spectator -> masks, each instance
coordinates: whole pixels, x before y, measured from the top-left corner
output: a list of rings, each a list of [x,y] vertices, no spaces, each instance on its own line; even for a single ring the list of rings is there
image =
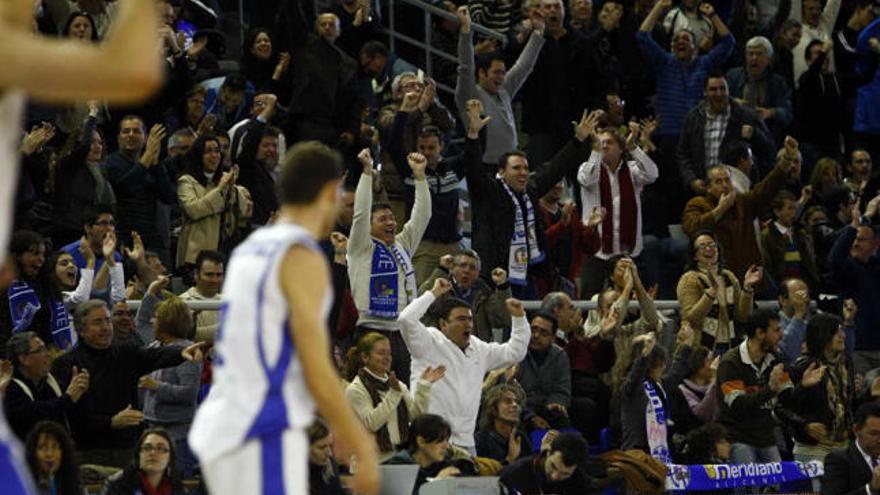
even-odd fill
[[[855,148],[850,154],[850,160],[846,167],[846,176],[843,182],[855,194],[860,194],[865,186],[872,176],[872,158],[869,152],[863,148]]]
[[[867,147],[875,156],[880,152],[880,147],[877,146],[876,141],[880,132],[880,113],[872,102],[876,102],[880,91],[880,66],[877,62],[880,51],[880,19],[876,19],[859,34],[856,49],[858,55],[857,70],[861,78],[870,82],[862,85],[857,89],[855,119],[853,129],[855,138],[861,145]]]
[[[202,368],[201,363],[186,361],[176,366],[157,370],[140,377],[137,387],[144,389],[143,402],[143,417],[149,427],[165,429],[174,444],[176,456],[176,465],[184,478],[190,478],[194,472],[196,461],[187,444],[187,435],[194,416],[201,378]],[[193,332],[193,322],[191,312],[182,300],[174,296],[160,302],[158,295],[170,279],[162,277],[152,283],[138,311],[136,320],[138,334],[150,350],[171,347],[186,347],[192,344]]]
[[[807,326],[806,339],[806,353],[794,363],[792,380],[796,383],[809,367],[822,366],[826,371],[818,386],[809,388],[792,411],[799,416],[795,430],[793,451],[796,461],[822,461],[834,450],[845,448],[849,442],[849,434],[852,429],[852,414],[855,401],[854,372],[851,361],[845,354],[845,334],[840,320],[833,315],[820,314],[813,317]],[[819,491],[820,484],[817,478],[813,483],[813,491]]]
[[[839,162],[833,158],[827,157],[822,157],[815,163],[810,176],[809,184],[812,188],[813,198],[823,198],[831,188],[842,183],[841,168]]]
[[[597,228],[601,241],[601,249],[592,257],[586,259],[582,267],[581,278],[582,282],[581,293],[583,297],[591,297],[601,289],[601,283],[607,276],[610,269],[609,259],[618,253],[636,258],[642,251],[642,216],[640,199],[643,188],[656,180],[659,174],[656,164],[638,145],[639,129],[636,123],[631,123],[629,132],[625,139],[613,129],[604,129],[596,134],[600,149],[592,151],[589,160],[580,167],[578,174],[583,211],[591,211],[595,208],[604,209],[606,213],[602,222]],[[587,222],[590,216],[583,214],[583,221]],[[632,159],[628,161],[627,153]]]
[[[740,104],[754,110],[770,131],[773,142],[781,142],[792,120],[792,90],[785,82],[784,78],[771,70],[770,65],[773,58],[773,46],[765,36],[755,36],[746,42],[746,53],[745,66],[734,68],[728,71],[726,77],[731,97]]]
[[[174,443],[168,432],[161,428],[146,429],[134,446],[133,461],[123,461],[128,463],[124,469],[106,480],[104,494],[109,495],[127,495],[133,493],[165,493],[173,495],[182,495],[188,493],[183,486],[181,475],[176,466],[176,458],[177,454]]]
[[[30,471],[40,495],[82,495],[84,491],[80,482],[79,469],[76,459],[76,454],[70,434],[59,423],[52,421],[40,421],[34,425],[27,437],[25,453]]]
[[[727,464],[729,461],[731,447],[726,430],[720,424],[714,423],[709,423],[693,430],[688,434],[687,441],[687,446],[688,462],[692,464]]]
[[[72,432],[83,462],[111,466],[122,467],[128,458],[137,433],[137,427],[143,420],[143,413],[132,407],[138,403],[137,384],[140,377],[154,370],[178,365],[185,360],[201,360],[201,352],[199,343],[184,349],[170,347],[153,349],[123,346],[112,346],[113,332],[110,313],[105,302],[98,300],[91,300],[79,305],[74,315],[74,322],[79,334],[80,344],[54,361],[52,371],[61,386],[66,387],[74,380],[73,367],[90,370],[89,388],[75,405],[69,417]]]
[[[573,31],[583,34],[587,34],[592,30],[593,24],[593,5],[592,0],[574,0],[570,2],[571,13],[570,26]]]
[[[707,52],[713,45],[715,29],[710,15],[705,15],[698,8],[700,4],[699,0],[683,0],[678,6],[670,9],[663,20],[663,29],[668,38],[681,31],[686,31],[693,34],[695,44],[701,52]]]
[[[793,277],[803,279],[814,293],[819,293],[819,275],[816,257],[811,240],[806,232],[795,224],[799,205],[794,195],[788,191],[784,190],[779,192],[773,200],[771,206],[775,220],[761,233],[762,250],[764,254],[764,264],[766,272],[776,284],[780,284],[785,279]]]
[[[73,379],[63,392],[55,377],[49,372],[51,364],[48,348],[34,332],[24,331],[14,335],[6,344],[6,354],[13,367],[12,381],[3,398],[3,404],[5,415],[13,432],[23,441],[27,434],[38,422],[46,420],[61,424],[67,424],[67,414],[89,386],[89,370],[72,370]]]
[[[844,228],[834,244],[829,255],[829,262],[838,284],[838,300],[853,299],[859,310],[856,315],[855,348],[853,359],[855,368],[858,372],[863,373],[880,366],[880,340],[876,331],[880,322],[880,259],[877,254],[880,243],[877,226],[865,225],[861,224],[861,216],[857,204],[852,207],[852,223]]]
[[[724,266],[723,249],[714,234],[709,231],[702,231],[692,235],[690,243],[690,268],[680,279],[677,290],[677,295],[681,310],[682,320],[690,323],[698,334],[698,343],[712,349],[715,354],[720,355],[735,343],[734,321],[745,322],[752,308],[754,288],[762,279],[762,269],[754,266],[748,271],[743,288],[736,276]]]
[[[556,318],[546,313],[540,312],[535,314],[530,323],[532,334],[528,347],[528,351],[523,361],[519,364],[516,379],[521,384],[526,395],[526,403],[527,409],[523,419],[534,429],[556,429],[570,427],[569,410],[571,403],[571,369],[568,357],[560,346],[554,344],[558,324]]]
[[[874,465],[874,459],[880,455],[880,402],[869,402],[861,406],[855,412],[853,428],[855,439],[848,447],[836,450],[827,455],[824,460],[824,474],[821,480],[822,488],[821,495],[852,494],[870,493],[880,489],[880,474]]]
[[[687,111],[699,102],[701,94],[700,87],[710,70],[723,64],[733,52],[735,41],[733,36],[709,4],[705,3],[700,6],[700,13],[710,19],[720,39],[706,55],[697,56],[698,45],[694,34],[687,30],[678,30],[672,33],[671,53],[665,50],[652,39],[651,33],[663,12],[671,7],[672,1],[660,0],[654,6],[642,23],[636,35],[636,41],[646,60],[653,65],[657,81],[657,102],[656,115],[659,121],[659,126],[656,133],[659,138],[680,134]]]
[[[487,129],[485,149],[483,153],[483,163],[498,163],[503,154],[517,149],[518,144],[516,124],[512,106],[512,101],[532,71],[544,42],[544,20],[535,16],[532,22],[533,30],[525,47],[513,67],[507,72],[502,54],[495,52],[480,56],[475,67],[470,15],[466,7],[459,7],[457,13],[461,25],[459,33],[458,50],[459,64],[455,92],[455,99],[462,122],[469,122],[470,100],[476,99],[481,102],[487,116],[494,120]]]
[[[565,4],[562,0],[537,0],[535,17],[542,17],[546,26],[544,40],[532,70],[522,87],[522,122],[519,130],[528,134],[527,152],[529,161],[534,164],[542,164],[549,160],[569,139],[572,121],[577,121],[583,108],[598,108],[608,84],[605,68],[616,69],[616,67],[601,64],[597,52],[587,37],[566,27]],[[495,123],[490,121],[489,127],[490,133]]]
[[[333,455],[333,438],[329,430],[322,420],[316,419],[307,431],[309,442],[308,458],[309,462],[309,495],[342,495],[346,493],[343,489],[338,468]]]
[[[670,440],[676,431],[675,422],[670,422],[672,415],[671,402],[667,392],[671,392],[679,386],[688,374],[695,335],[690,325],[683,325],[678,334],[678,350],[671,366],[666,370],[667,357],[664,349],[656,345],[656,338],[652,332],[633,339],[631,355],[626,358],[630,365],[621,393],[621,446],[622,450],[637,449],[643,450],[662,462],[671,461]]]
[[[222,242],[228,248],[230,238],[236,238],[240,220],[248,218],[249,208],[253,210],[247,190],[236,185],[238,174],[237,168],[222,173],[220,168],[221,154],[219,141],[210,134],[200,136],[185,157],[185,165],[183,173],[177,181],[177,195],[184,214],[183,223],[178,239],[176,266],[191,268],[200,252],[206,250],[218,250]]]
[[[845,104],[838,78],[830,63],[828,54],[833,47],[831,41],[823,42],[814,39],[807,46],[805,53],[807,68],[798,81],[798,90],[795,96],[795,109],[797,134],[804,143],[809,159],[808,163],[812,163],[820,156],[839,156],[841,139],[847,125],[844,112],[841,111]]]
[[[431,289],[438,278],[446,278],[452,283],[452,290],[437,300],[422,320],[426,326],[439,327],[439,317],[437,313],[447,298],[458,298],[470,304],[473,310],[474,326],[475,335],[484,342],[503,342],[503,331],[508,331],[510,319],[504,302],[511,297],[510,288],[506,278],[506,272],[500,268],[493,270],[491,284],[480,277],[480,257],[475,251],[460,251],[453,255],[445,255],[440,260],[440,265],[420,287],[419,292],[423,294]]]
[[[877,16],[874,3],[870,0],[862,0],[855,3],[843,12],[851,9],[849,17],[843,26],[836,25],[833,40],[835,68],[841,79],[841,90],[847,103],[847,122],[852,118],[851,110],[856,94],[857,87],[862,83],[856,70],[858,59],[856,48],[858,44],[858,38],[861,32],[873,22]]]
[[[433,302],[441,297],[451,289],[451,283],[445,279],[437,279],[432,290],[419,297],[402,311],[399,318],[401,332],[413,357],[413,377],[418,376],[428,365],[442,365],[446,367],[447,373],[445,380],[437,383],[432,389],[429,412],[438,414],[453,425],[452,443],[474,453],[474,441],[473,434],[480,404],[481,385],[473,379],[484,376],[487,371],[510,366],[521,361],[526,354],[529,337],[529,328],[521,302],[514,299],[507,299],[507,306],[511,316],[512,335],[506,344],[486,343],[472,335],[473,319],[470,305],[460,299],[452,298],[445,301],[440,311],[439,328],[426,327],[419,321]],[[415,388],[414,379],[411,388]]]
[[[134,314],[129,309],[128,304],[124,301],[119,301],[113,305],[111,314],[113,331],[113,342],[117,345],[124,345],[141,347],[148,343],[144,342],[137,333],[134,322]]]
[[[719,365],[717,380],[723,398],[719,422],[727,429],[731,443],[730,462],[737,464],[756,462],[777,462],[782,459],[775,441],[773,410],[777,402],[783,406],[788,406],[803,396],[804,390],[816,385],[821,381],[826,368],[812,363],[805,371],[796,389],[783,365],[773,353],[782,337],[778,316],[770,310],[756,310],[750,317],[746,329],[747,338],[738,346],[731,349],[724,354]]]
[[[362,98],[371,113],[375,113],[382,107],[392,102],[393,94],[392,83],[398,75],[405,73],[414,73],[423,77],[423,71],[389,51],[383,42],[373,40],[363,44],[358,53],[359,66],[366,75],[361,81],[361,90]]]
[[[232,155],[237,160],[241,153],[246,133],[255,123],[260,122],[278,127],[283,127],[287,126],[288,115],[278,107],[275,93],[262,91],[255,94],[248,119],[244,119],[232,125],[226,133],[227,145],[231,145]],[[278,156],[283,157],[287,150],[287,139],[283,133],[278,133]],[[219,140],[225,136],[217,135]]]
[[[799,42],[792,51],[793,55],[794,79],[797,83],[802,75],[807,69],[806,48],[813,40],[830,41],[839,12],[841,4],[840,0],[829,0],[823,8],[820,0],[793,0],[791,9],[790,18],[801,21],[802,25],[802,35]],[[829,58],[833,58],[833,52],[828,53]],[[833,59],[831,62],[833,68]]]
[[[782,280],[779,286],[779,294],[778,298],[780,306],[778,313],[780,325],[783,331],[783,337],[779,345],[778,357],[787,364],[791,364],[801,356],[808,318],[810,314],[810,289],[802,279],[796,278],[788,278]]]
[[[554,493],[562,495],[571,495],[587,493],[590,487],[580,465],[586,460],[587,444],[578,433],[561,433],[553,439],[549,448],[545,452],[521,459],[505,467],[500,474],[500,482],[510,489],[525,495],[537,495],[541,493]]]
[[[252,224],[263,225],[267,223],[272,214],[278,210],[279,206],[275,185],[276,169],[279,158],[279,149],[283,134],[277,127],[268,125],[277,104],[277,99],[273,94],[262,95],[265,105],[258,116],[251,120],[238,132],[241,133],[240,148],[235,147],[238,142],[233,143],[231,148],[235,154],[233,158],[239,166],[240,177],[238,183],[248,191],[253,201]]]
[[[465,450],[450,444],[451,427],[449,423],[442,417],[432,414],[423,414],[412,421],[409,448],[400,452],[386,464],[417,464],[419,469],[413,489],[414,494],[430,479],[443,479],[456,476],[473,476],[477,474],[475,464],[471,456]]]
[[[335,15],[339,20],[339,38],[336,43],[339,48],[350,57],[357,59],[361,47],[372,41],[386,37],[380,22],[380,2],[373,0],[339,0],[338,4],[334,2],[330,8],[329,12]]]
[[[557,289],[574,295],[578,292],[575,281],[579,275],[584,254],[591,255],[598,249],[600,239],[597,233],[597,227],[604,219],[604,211],[597,207],[593,208],[588,221],[583,222],[574,200],[561,201],[565,186],[564,180],[554,185],[540,200],[539,204],[543,222],[546,227],[544,232],[548,257],[552,267],[556,280],[548,284],[551,289]]]
[[[157,202],[168,204],[176,204],[177,198],[174,186],[164,166],[159,160],[161,152],[162,142],[166,134],[164,126],[160,125],[153,126],[145,143],[145,132],[144,121],[139,117],[130,115],[122,118],[119,129],[119,151],[108,156],[104,166],[107,177],[117,196],[118,224],[123,243],[128,243],[130,232],[135,231],[140,234],[147,249],[161,251],[163,246],[156,225],[156,215]]]
[[[350,382],[346,389],[346,397],[368,430],[374,433],[379,447],[379,463],[384,462],[391,458],[400,448],[405,448],[409,441],[410,420],[428,411],[428,400],[433,383],[443,378],[445,369],[442,365],[435,368],[427,367],[417,382],[417,386],[411,394],[405,384],[401,383],[391,369],[392,359],[390,341],[381,334],[373,332],[362,336],[356,344],[349,349],[347,357],[347,378]]]
[[[336,43],[341,31],[338,14],[326,12],[319,15],[314,25],[306,17],[301,0],[282,0],[280,4],[276,32],[286,36],[280,43],[281,49],[289,51],[292,55],[287,80],[291,94],[289,102],[290,124],[284,133],[293,142],[317,140],[329,145],[340,143],[347,145],[353,144],[359,128],[362,104],[359,100],[356,79],[358,66],[352,55],[346,54]]]
[[[596,113],[587,115],[586,111],[575,129],[575,138],[557,153],[551,161],[538,169],[533,179],[528,176],[529,164],[525,154],[517,151],[505,152],[499,160],[494,174],[489,167],[472,167],[468,169],[467,178],[472,207],[473,225],[473,246],[484,262],[484,273],[494,267],[505,267],[514,297],[538,299],[537,284],[542,275],[546,278],[544,227],[534,208],[544,194],[565,176],[574,172],[586,157],[586,147],[582,144],[593,134],[598,118]],[[480,118],[481,108],[479,101],[473,100],[468,103],[468,140],[477,140],[481,129],[492,117]]]
[[[688,435],[694,430],[713,423],[718,419],[720,408],[716,383],[716,373],[720,359],[707,347],[698,345],[692,351],[689,365],[688,376],[681,381],[676,388],[669,391],[669,398],[671,414],[674,419],[677,432]],[[688,442],[689,449],[694,446]]]
[[[716,166],[707,170],[708,183],[705,195],[692,198],[687,204],[682,215],[682,226],[685,234],[692,235],[700,229],[713,229],[727,256],[727,266],[737,277],[742,277],[750,266],[760,262],[760,255],[754,222],[763,209],[783,186],[788,176],[792,162],[798,159],[798,144],[792,137],[786,137],[785,153],[778,158],[776,167],[748,193],[739,194],[733,189],[729,172],[722,166]]]
[[[578,334],[584,322],[580,308],[574,306],[571,299],[566,293],[560,292],[551,292],[546,295],[541,303],[540,312],[545,313],[555,319],[558,327],[554,336],[554,341],[559,347],[563,347]]]
[[[775,44],[773,70],[781,76],[786,82],[789,88],[795,89],[795,87],[793,51],[800,42],[802,34],[802,23],[798,20],[789,18],[783,23],[775,40]]]
[[[185,301],[221,301],[221,296],[220,292],[222,288],[224,279],[225,257],[218,251],[200,251],[196,258],[195,267],[193,273],[195,285],[180,295],[181,299]],[[196,312],[194,316],[196,327],[194,341],[199,342],[206,342],[210,344],[214,342],[217,333],[219,320],[219,310],[203,310]]]
[[[710,74],[705,81],[705,99],[690,110],[684,120],[681,139],[678,144],[677,159],[683,185],[688,186],[695,195],[705,194],[707,187],[706,181],[712,168],[721,165],[721,150],[732,141],[741,139],[749,143],[753,150],[760,170],[765,170],[772,154],[773,146],[772,138],[765,125],[754,111],[730,99],[727,81],[719,74]]]
[[[477,456],[494,459],[504,465],[510,464],[521,458],[532,456],[532,451],[530,439],[521,428],[520,417],[522,406],[526,400],[525,392],[516,382],[494,385],[484,393],[481,407],[480,428],[475,437]]]
[[[169,111],[170,115],[166,117],[168,124],[168,129],[176,132],[180,130],[188,130],[195,134],[201,131],[209,131],[208,127],[216,127],[216,116],[212,114],[206,114],[206,102],[207,90],[203,85],[195,84],[188,89],[185,95],[177,106]],[[172,147],[169,139],[169,154],[172,154]]]
[[[413,264],[417,282],[422,284],[438,266],[437,260],[458,250],[458,244],[461,238],[459,215],[459,184],[468,168],[481,166],[479,142],[467,141],[464,154],[447,158],[442,156],[444,148],[444,138],[439,128],[433,125],[419,129],[415,150],[427,159],[426,178],[431,197],[431,217],[418,248],[413,255]],[[395,116],[389,146],[394,163],[403,165],[407,160],[406,135],[409,119],[418,118],[414,113],[419,111],[415,101],[421,98],[418,94],[411,92],[404,96],[400,109]],[[403,180],[406,212],[408,217],[415,206],[415,181],[408,167],[402,166],[397,168]],[[433,98],[431,89],[421,93]]]
[[[236,72],[223,77],[209,80],[201,83],[207,90],[205,97],[205,113],[216,116],[216,125],[223,129],[227,129],[244,118],[250,106],[253,95],[253,87],[248,88],[248,82],[243,74]]]
[[[117,249],[117,239],[115,231],[116,224],[112,208],[105,206],[100,206],[95,209],[87,211],[84,216],[84,222],[82,226],[85,236],[80,239],[62,247],[63,251],[69,254],[80,271],[80,277],[85,277],[90,264],[87,255],[90,251],[94,258],[92,290],[89,297],[115,301],[124,300],[124,271],[122,263],[123,258]],[[147,272],[148,268],[140,263],[137,275],[146,280],[151,280],[152,275]],[[138,248],[143,251],[143,246],[139,244],[139,236],[135,235],[133,239],[135,245],[133,253],[139,255]]]
[[[739,193],[745,193],[750,191],[754,182],[753,178],[758,175],[758,171],[754,166],[754,159],[752,150],[749,143],[740,139],[736,139],[725,144],[720,152],[720,163],[724,164],[730,174],[734,189]]]
[[[265,90],[275,94],[282,94],[283,88],[281,82],[287,71],[290,60],[290,54],[286,52],[279,53],[273,44],[273,33],[267,28],[253,28],[246,35],[243,44],[242,56],[240,64],[242,74],[253,86],[256,92]]]
[[[56,165],[55,183],[64,187],[55,187],[53,206],[53,240],[56,246],[62,246],[78,239],[82,234],[82,227],[86,222],[87,212],[99,205],[115,206],[116,198],[112,188],[100,169],[100,164],[104,159],[104,138],[96,128],[99,109],[96,101],[91,101],[89,107],[88,117],[81,127],[75,144],[69,152],[61,156]]]
[[[56,22],[58,32],[65,32],[68,21],[72,14],[78,11],[84,11],[90,15],[97,29],[97,37],[104,38],[113,19],[115,18],[118,6],[115,2],[109,2],[105,0],[86,1],[66,0],[47,0],[44,6],[48,11],[52,18]]]
[[[519,6],[521,2],[509,1],[502,2],[482,0],[470,0],[467,4],[470,15],[473,21],[487,28],[505,35],[515,29],[520,17]]]
[[[373,203],[373,160],[366,148],[359,156],[363,169],[355,196],[355,210],[347,252],[348,270],[353,296],[359,312],[358,327],[355,338],[375,330],[389,338],[395,363],[393,368],[401,381],[410,382],[410,362],[408,353],[396,319],[402,310],[415,299],[418,290],[412,262],[412,254],[416,251],[430,219],[431,202],[426,179],[427,160],[423,155],[415,153],[408,155],[408,164],[412,169],[417,194],[412,215],[398,235],[395,217],[388,204]]]

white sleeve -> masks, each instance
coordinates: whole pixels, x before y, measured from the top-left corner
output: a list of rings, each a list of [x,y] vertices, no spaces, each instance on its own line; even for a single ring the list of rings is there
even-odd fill
[[[84,268],[80,270],[80,280],[74,291],[68,291],[62,292],[62,298],[65,305],[74,306],[86,301],[89,299],[91,292],[95,273],[94,269]]]
[[[520,362],[525,358],[531,336],[531,330],[527,319],[524,315],[523,317],[512,317],[511,338],[504,344],[492,343],[486,344],[486,354],[485,361],[487,370],[507,367]]]
[[[630,153],[637,166],[635,169],[631,169],[634,173],[634,180],[642,185],[652,184],[659,176],[658,168],[655,162],[640,147],[636,146],[636,148]]]
[[[108,267],[110,279],[111,297],[112,302],[118,302],[126,300],[125,292],[126,288],[124,276],[124,270],[122,262],[116,262],[113,267]]]
[[[400,313],[398,319],[401,334],[413,358],[423,358],[429,356],[434,349],[434,342],[426,326],[420,322],[421,319],[436,299],[432,291],[428,291],[413,301],[405,308]]]

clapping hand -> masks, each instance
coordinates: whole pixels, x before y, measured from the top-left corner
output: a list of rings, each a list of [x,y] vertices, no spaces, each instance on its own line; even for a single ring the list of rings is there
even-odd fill
[[[592,209],[586,225],[591,228],[596,226],[602,223],[606,215],[606,208],[599,206]]]
[[[141,261],[144,257],[145,253],[144,245],[141,237],[136,231],[132,231],[132,243],[133,245],[131,249],[127,248],[124,249],[126,256],[130,258],[132,261],[137,262]]]
[[[191,345],[187,347],[182,350],[181,355],[185,360],[198,363],[202,362],[203,358],[203,353],[202,349],[206,346],[206,342],[199,342]]]
[[[575,129],[575,136],[578,141],[583,142],[588,138],[594,136],[599,123],[605,117],[605,112],[601,110],[596,110],[589,112],[585,109],[582,114],[582,119],[578,122],[572,122]]]
[[[483,110],[483,106],[481,101],[477,99],[471,99],[466,103],[468,122],[468,137],[471,139],[477,139],[479,136],[479,132],[488,124],[492,117],[482,117]]]
[[[444,365],[439,365],[436,367],[427,367],[421,375],[421,379],[425,380],[431,383],[435,383],[444,377],[446,369]]]
[[[762,281],[763,275],[763,269],[760,265],[752,264],[748,269],[744,277],[744,287],[748,290],[752,290]]]
[[[80,253],[86,261],[88,268],[93,269],[95,265],[96,257],[95,253],[92,249],[90,244],[85,236],[80,239],[80,243],[78,249]]]
[[[816,362],[812,362],[804,373],[801,384],[804,388],[808,388],[817,385],[822,379],[826,370],[826,365],[817,366]]]

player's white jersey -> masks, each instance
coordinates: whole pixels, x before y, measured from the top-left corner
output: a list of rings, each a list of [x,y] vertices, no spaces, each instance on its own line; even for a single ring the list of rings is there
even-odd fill
[[[320,247],[306,230],[292,223],[283,223],[259,229],[234,250],[228,265],[222,293],[222,307],[216,345],[212,389],[197,411],[189,436],[190,445],[202,463],[207,463],[240,446],[248,440],[275,436],[290,428],[304,429],[313,422],[315,405],[307,388],[299,355],[310,349],[297,349],[292,341],[288,318],[289,308],[280,284],[280,264],[290,247],[299,244],[320,252]],[[332,302],[332,291],[328,286],[321,312],[325,320]]]
[[[22,137],[22,118],[25,102],[25,94],[16,90],[0,90],[0,263],[4,259],[9,242],[12,225],[12,218],[14,207],[15,191],[18,185],[17,176],[19,165],[19,147]]]

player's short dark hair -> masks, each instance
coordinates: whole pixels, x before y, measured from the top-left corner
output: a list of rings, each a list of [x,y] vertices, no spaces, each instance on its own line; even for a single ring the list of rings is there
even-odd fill
[[[341,177],[343,170],[343,160],[341,155],[336,151],[317,141],[308,141],[295,144],[286,155],[282,163],[279,181],[279,195],[283,203],[295,205],[313,202],[326,184]]]
[[[195,262],[196,272],[200,272],[205,261],[210,261],[216,264],[221,264],[225,263],[225,256],[221,253],[217,251],[213,250],[201,250],[197,255]]]
[[[767,331],[770,321],[779,321],[780,317],[775,311],[768,309],[754,309],[750,315],[745,325],[746,337],[753,338],[759,329]]]
[[[441,319],[448,320],[449,316],[454,309],[459,308],[465,308],[469,310],[472,309],[470,304],[462,299],[455,297],[449,297],[440,301],[437,310],[437,316]]]
[[[504,170],[506,167],[510,158],[513,157],[521,157],[527,160],[527,155],[523,152],[517,150],[511,151],[503,153],[499,159],[498,164],[498,170]]]
[[[586,460],[588,451],[588,445],[580,433],[570,432],[558,434],[551,444],[550,453],[557,452],[561,454],[563,462],[568,466],[578,466]]]

